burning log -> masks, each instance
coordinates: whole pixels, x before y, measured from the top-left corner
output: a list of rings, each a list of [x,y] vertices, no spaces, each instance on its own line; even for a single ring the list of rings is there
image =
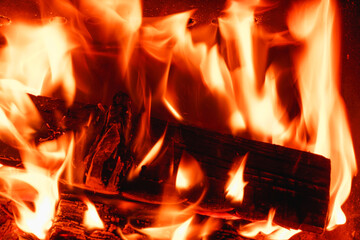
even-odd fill
[[[173,136],[174,154],[175,162],[179,162],[184,151],[196,159],[205,175],[207,180],[207,193],[200,205],[202,213],[211,215],[215,212],[229,212],[244,219],[253,220],[265,219],[271,208],[276,209],[275,222],[286,227],[320,233],[324,231],[328,209],[330,180],[330,160],[319,155],[275,145],[209,131],[199,128],[181,125],[167,125],[168,133]],[[247,184],[244,191],[244,198],[241,204],[227,200],[225,191],[229,177],[229,173],[233,166],[236,159],[247,154],[247,159],[244,171],[244,180]],[[151,127],[158,130],[158,136],[168,123],[153,118]],[[143,172],[144,178],[151,178],[155,174]],[[154,168],[148,167],[146,171],[154,172]]]
[[[103,229],[88,230],[83,223],[84,219],[84,214],[87,209],[86,204],[75,197],[75,196],[63,194],[57,208],[57,212],[55,217],[54,222],[49,232],[50,237],[49,238],[50,240],[61,239],[68,239],[85,240],[99,239],[97,240],[106,239],[120,239],[117,235],[113,233],[117,228],[117,225],[124,225],[124,221],[119,221],[119,217],[117,214],[115,219],[115,213],[109,213],[109,208],[103,204],[98,205],[97,208],[105,224]]]
[[[105,190],[116,192],[119,184],[124,180],[133,162],[133,158],[128,145],[131,139],[131,116],[131,102],[129,98],[126,94],[119,93],[114,96],[112,104],[106,114],[106,119],[104,127],[101,134],[96,139],[85,159],[85,163],[88,167],[86,179],[86,185],[95,189],[102,190],[107,189]]]
[[[76,103],[67,109],[65,101],[48,97],[29,95],[39,112],[43,120],[43,124],[37,131],[34,137],[37,144],[46,141],[52,140],[60,136],[69,131],[73,131],[77,139],[81,138],[81,142],[75,150],[74,163],[77,172],[77,176],[83,176],[76,180],[77,183],[82,183],[83,177],[88,187],[99,190],[116,191],[117,187],[124,178],[133,161],[127,143],[131,138],[131,120],[130,101],[126,94],[121,93],[114,96],[113,104],[108,108],[100,104],[96,105]],[[22,167],[22,163],[17,149],[0,141],[0,163],[9,166]]]
[[[135,127],[131,126],[131,110],[130,102],[126,95],[121,94],[114,97],[113,105],[108,108],[101,105],[74,104],[71,108],[67,109],[64,102],[60,100],[37,96],[31,96],[45,123],[36,138],[39,142],[54,138],[66,131],[81,132],[82,126],[86,125],[86,137],[85,146],[75,158],[75,165],[84,167],[83,177],[88,186],[95,191],[106,190],[113,193],[121,185],[121,192],[138,200],[148,201],[157,197],[162,191],[165,182],[169,182],[169,171],[165,171],[174,160],[175,171],[178,166],[182,155],[185,152],[195,158],[200,165],[205,177],[206,194],[197,210],[199,214],[221,217],[229,216],[251,220],[265,219],[270,209],[276,209],[274,221],[282,226],[320,233],[325,228],[329,201],[330,169],[330,161],[324,157],[311,153],[214,132],[194,127],[170,123],[152,118],[151,125],[154,139],[161,135],[168,124],[164,145],[168,146],[166,153],[161,160],[143,167],[139,178],[131,182],[124,183],[126,175],[133,163],[133,158],[129,148],[129,143]],[[225,190],[228,180],[228,174],[237,158],[248,155],[244,171],[244,181],[247,182],[242,203],[237,203],[227,199]],[[1,149],[0,163],[8,165],[22,165],[16,150],[9,147],[5,147]],[[184,196],[190,205],[199,194],[196,193]]]

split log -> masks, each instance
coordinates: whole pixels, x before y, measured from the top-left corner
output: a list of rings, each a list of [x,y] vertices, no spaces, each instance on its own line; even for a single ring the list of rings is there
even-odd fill
[[[84,218],[84,214],[87,209],[86,205],[81,201],[74,196],[68,195],[62,195],[58,205],[56,215],[54,219],[54,223],[49,231],[49,239],[52,240],[68,239],[81,240],[98,240],[109,239],[116,240],[120,239],[114,232],[117,228],[120,223],[114,218],[114,214],[110,214],[106,211],[106,207],[102,204],[96,204],[97,210],[104,224],[104,229],[87,230],[85,225],[83,224]]]
[[[82,163],[84,157],[97,135],[99,135],[104,125],[105,119],[106,107],[102,106],[101,104],[95,105],[79,103],[74,103],[69,109],[66,105],[65,101],[58,99],[41,96],[29,95],[30,99],[32,100],[40,115],[43,121],[39,129],[35,129],[36,131],[34,138],[35,144],[55,139],[66,132],[71,131],[75,133],[75,138],[84,131],[86,131],[85,137],[82,141],[82,148],[76,148],[75,163]],[[0,141],[0,163],[7,166],[22,167],[22,164],[18,150],[4,142]]]
[[[131,102],[129,98],[126,94],[120,93],[114,96],[113,103],[109,108],[100,104],[96,105],[75,102],[71,107],[67,107],[64,100],[40,96],[29,95],[37,109],[43,121],[40,129],[36,129],[34,140],[36,144],[55,139],[67,132],[74,132],[76,145],[73,164],[74,168],[77,173],[74,180],[75,183],[80,184],[84,181],[87,186],[96,190],[104,190],[115,192],[127,173],[133,161],[128,145],[131,140],[132,133],[131,122]],[[0,164],[16,167],[23,167],[18,150],[0,140]]]
[[[131,103],[130,98],[125,94],[119,93],[114,96],[112,104],[106,114],[106,120],[101,134],[97,137],[85,159],[85,163],[88,168],[85,182],[87,186],[95,190],[101,191],[105,190],[111,192],[117,192],[118,187],[125,178],[133,163],[133,158],[129,146],[132,136],[132,129],[131,125],[132,115]]]

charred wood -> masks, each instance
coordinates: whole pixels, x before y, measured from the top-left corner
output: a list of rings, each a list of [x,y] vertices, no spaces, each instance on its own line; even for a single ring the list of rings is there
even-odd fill
[[[84,213],[87,209],[86,205],[81,201],[71,196],[62,195],[62,197],[58,205],[56,215],[52,226],[49,232],[50,240],[68,239],[81,240],[89,240],[116,239],[120,239],[117,235],[112,232],[117,229],[116,228],[111,220],[113,218],[106,214],[103,204],[98,204],[97,209],[101,216],[104,221],[105,229],[99,229],[90,231],[86,229],[83,223]]]
[[[40,129],[37,130],[33,140],[37,144],[46,141],[54,140],[67,132],[74,132],[76,145],[73,165],[77,173],[74,182],[80,184],[84,182],[91,188],[99,190],[105,190],[115,192],[120,184],[124,179],[133,162],[133,158],[128,146],[132,136],[131,119],[132,115],[131,110],[131,102],[129,98],[126,94],[120,93],[114,96],[113,103],[109,108],[100,104],[97,105],[85,104],[75,102],[71,107],[67,107],[65,101],[48,97],[29,95],[29,96],[38,110],[43,121]],[[16,167],[23,167],[20,155],[17,149],[1,141],[0,142],[0,163],[4,165]]]
[[[132,154],[129,149],[133,132],[136,127],[132,126],[131,103],[127,96],[122,94],[115,96],[113,104],[109,108],[99,105],[76,104],[68,110],[63,101],[39,96],[31,96],[44,121],[43,127],[36,137],[38,142],[53,139],[67,131],[81,132],[86,125],[86,143],[84,148],[78,153],[75,161],[77,165],[85,169],[82,176],[89,187],[96,191],[103,188],[113,193],[121,185],[121,193],[128,193],[139,201],[153,199],[161,199],[165,183],[171,185],[171,177],[168,170],[173,165],[175,173],[181,157],[184,152],[192,156],[198,161],[205,176],[206,194],[198,209],[199,213],[209,215],[226,216],[230,214],[239,218],[251,220],[266,219],[270,209],[274,208],[276,212],[274,221],[282,226],[320,233],[325,228],[329,201],[330,169],[330,159],[311,153],[210,131],[199,128],[176,124],[172,124],[152,118],[151,126],[155,142],[168,124],[164,145],[167,150],[161,155],[161,159],[143,167],[139,179],[124,184],[127,172],[134,162]],[[248,183],[245,188],[244,200],[241,204],[232,202],[226,199],[225,187],[229,178],[228,174],[237,159],[248,153],[244,174],[244,180]],[[16,150],[9,148],[0,148],[0,163],[8,165],[22,166]],[[198,193],[194,193],[183,197],[190,204],[197,199]]]
[[[100,190],[106,190],[112,192],[117,192],[118,187],[125,178],[133,163],[133,157],[130,151],[129,143],[132,137],[132,129],[131,125],[132,115],[131,102],[128,96],[122,93],[119,93],[114,96],[112,104],[106,114],[105,124],[101,133],[92,145],[89,152],[85,158],[85,163],[88,168],[85,182],[88,187]]]
[[[322,156],[306,152],[275,145],[214,132],[194,127],[182,125],[172,125],[160,120],[152,119],[151,126],[156,140],[167,126],[167,146],[171,146],[167,152],[168,159],[164,162],[170,162],[173,157],[176,166],[184,152],[194,157],[199,163],[206,178],[206,186],[207,192],[200,206],[200,211],[204,214],[217,214],[222,211],[227,212],[244,219],[253,220],[266,219],[271,208],[276,210],[274,221],[278,224],[286,227],[319,233],[323,232],[326,225],[328,211],[330,179],[330,160]],[[244,190],[244,198],[242,203],[235,203],[227,200],[225,190],[229,177],[228,173],[233,167],[236,160],[248,153],[244,174],[244,180],[248,183]],[[162,182],[162,171],[156,171],[163,162],[144,168],[142,174],[142,181],[152,180],[153,182]],[[187,198],[191,201],[191,193]],[[197,197],[199,191],[194,191]]]

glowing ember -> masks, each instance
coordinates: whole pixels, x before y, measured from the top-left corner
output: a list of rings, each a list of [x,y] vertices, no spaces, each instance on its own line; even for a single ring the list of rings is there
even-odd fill
[[[227,194],[226,197],[231,199],[232,201],[237,202],[241,202],[243,201],[244,193],[244,189],[248,182],[244,182],[243,177],[243,175],[248,154],[247,154],[239,160],[241,161],[240,165],[236,171],[232,171],[229,173],[230,177],[226,190]]]
[[[83,202],[86,204],[87,208],[87,209],[84,214],[84,218],[83,223],[87,229],[91,230],[96,229],[104,229],[104,225],[101,219],[100,218],[98,213],[94,205],[94,204],[87,200]]]

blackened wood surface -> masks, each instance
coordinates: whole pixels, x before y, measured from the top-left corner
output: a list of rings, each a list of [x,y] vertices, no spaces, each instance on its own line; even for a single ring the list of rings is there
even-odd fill
[[[86,185],[98,191],[105,190],[112,192],[116,192],[119,186],[124,180],[133,163],[133,159],[129,144],[130,144],[132,137],[132,117],[131,100],[125,93],[119,93],[114,96],[112,104],[106,114],[106,120],[102,131],[92,145],[89,152],[85,158],[85,164],[87,165],[86,178]]]
[[[86,104],[76,102],[68,108],[64,100],[40,96],[29,95],[37,109],[43,121],[40,128],[36,129],[36,133],[34,137],[35,144],[55,139],[67,132],[74,132],[76,145],[73,164],[74,169],[77,173],[73,180],[77,184],[82,184],[84,180],[89,187],[100,190],[116,191],[120,183],[124,180],[126,175],[132,164],[132,156],[127,145],[131,139],[131,102],[126,94],[120,93],[114,96],[113,103],[109,108],[100,104],[96,105]],[[0,141],[0,163],[4,165],[18,167],[23,167],[18,150]]]
[[[40,129],[36,129],[34,140],[37,145],[38,143],[55,139],[68,131],[73,131],[75,134],[75,138],[85,132],[85,137],[82,141],[82,148],[75,148],[75,164],[81,164],[85,155],[92,143],[92,142],[101,131],[104,125],[106,108],[101,105],[94,105],[78,103],[74,103],[70,108],[66,107],[65,101],[57,99],[41,96],[35,96],[29,94],[29,96],[38,110],[43,122]],[[1,141],[0,142],[0,163],[5,165],[12,166],[22,167],[20,156],[18,150]]]
[[[217,133],[198,128],[181,125],[168,125],[167,147],[173,145],[175,163],[179,160],[184,151],[193,156],[199,163],[207,179],[207,193],[200,207],[206,209],[214,209],[218,210],[234,208],[233,213],[243,218],[251,220],[266,218],[271,208],[275,208],[276,212],[274,222],[287,227],[320,233],[325,229],[328,210],[330,178],[330,160],[322,156],[280,146]],[[244,174],[244,180],[249,183],[245,187],[243,204],[229,203],[225,197],[225,187],[229,178],[228,174],[237,159],[248,153]],[[156,136],[163,132],[167,123],[153,118],[151,126]],[[145,178],[155,176],[151,173],[144,173]]]
[[[279,146],[217,133],[189,126],[169,124],[164,144],[168,150],[162,155],[162,159],[149,166],[144,166],[139,180],[132,183],[123,184],[123,191],[139,192],[139,196],[144,196],[148,193],[157,195],[160,199],[164,184],[170,177],[168,170],[174,159],[175,167],[184,151],[193,156],[199,163],[206,177],[207,193],[200,206],[202,213],[226,212],[245,219],[253,220],[266,218],[271,207],[276,209],[275,222],[284,226],[315,232],[322,232],[325,227],[329,200],[330,168],[330,160],[321,156]],[[84,124],[90,121],[88,117],[92,116],[89,127],[89,144],[96,148],[100,145],[94,139],[110,129],[105,127],[109,121],[106,117],[106,107],[82,104],[76,104],[68,110],[62,101],[48,98],[31,96],[45,122],[44,127],[37,138],[39,142],[51,139],[68,130],[80,131]],[[244,200],[242,204],[234,204],[225,199],[225,186],[228,180],[228,173],[238,157],[248,154],[244,177],[248,183],[245,189]],[[151,128],[156,140],[163,132],[167,123],[156,119],[152,119]],[[0,154],[7,162],[18,165],[20,161],[9,149],[5,148],[6,152]],[[116,177],[126,178],[121,165],[115,164],[112,169],[119,169],[120,176],[111,175],[107,181],[117,183]],[[116,145],[117,151],[125,151],[124,146]],[[80,156],[78,162],[84,161]],[[122,160],[115,159],[117,163]],[[120,134],[125,134],[122,129]],[[193,198],[189,197],[189,202]]]

